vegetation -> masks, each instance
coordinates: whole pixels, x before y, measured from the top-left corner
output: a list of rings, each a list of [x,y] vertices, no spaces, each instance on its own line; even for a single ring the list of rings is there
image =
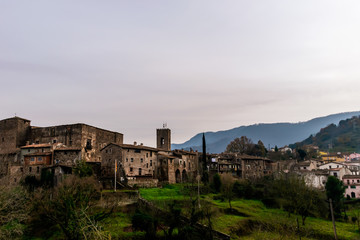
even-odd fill
[[[328,199],[332,199],[335,217],[337,217],[337,218],[341,216],[341,210],[343,206],[343,203],[345,188],[342,181],[333,176],[329,176],[325,186],[326,190],[326,194]]]
[[[201,197],[201,206],[207,206],[206,209],[212,208],[212,214],[210,218],[211,228],[225,233],[230,235],[232,239],[299,239],[299,235],[302,239],[333,239],[333,233],[332,224],[328,217],[329,211],[325,193],[317,190],[306,187],[302,179],[295,178],[294,176],[285,176],[279,179],[271,179],[267,178],[250,182],[246,180],[232,182],[232,188],[233,196],[231,200],[231,209],[228,201],[224,196],[223,192],[218,193],[204,193]],[[140,189],[141,196],[149,200],[162,209],[167,209],[167,203],[171,202],[170,198],[164,198],[160,192],[164,191],[177,199],[177,207],[181,208],[181,215],[189,217],[190,215],[186,209],[191,209],[188,197],[184,197],[182,189],[189,187],[185,185],[174,185],[163,189]],[[349,205],[348,215],[352,218],[347,222],[342,219],[338,219],[336,224],[339,239],[359,239],[360,237],[358,230],[356,216],[360,211],[356,211],[357,207]],[[199,221],[205,225],[209,226],[203,217]],[[160,194],[160,198],[156,197]]]
[[[345,120],[340,121],[338,125],[332,124],[326,127],[321,129],[315,136],[311,135],[303,141],[290,145],[293,148],[300,148],[306,145],[316,145],[322,150],[333,152],[356,152],[360,151],[360,117],[352,117],[352,118]]]
[[[225,152],[228,153],[235,153],[251,155],[263,157],[265,157],[267,151],[263,143],[259,140],[257,144],[254,144],[251,139],[250,139],[245,136],[240,137],[242,138],[236,138],[231,142],[227,145]]]
[[[252,181],[244,180],[235,181],[231,175],[222,175],[213,177],[212,186],[200,185],[200,199],[197,193],[197,186],[191,183],[171,185],[166,185],[160,188],[139,189],[141,197],[147,200],[120,208],[117,203],[123,198],[121,194],[137,196],[137,191],[129,190],[115,192],[101,191],[96,181],[90,177],[80,177],[75,175],[66,178],[61,184],[53,188],[36,188],[32,191],[26,188],[0,188],[0,239],[85,239],[215,239],[213,229],[230,235],[231,239],[300,239],[333,239],[332,224],[330,220],[326,193],[306,187],[303,180],[291,175],[285,175],[275,179],[269,177]],[[336,223],[339,239],[360,239],[359,226],[360,209],[357,200],[345,201],[341,199],[341,209],[347,209],[347,218],[341,210]],[[339,183],[334,184],[329,177],[328,186],[336,186],[330,189],[339,189]],[[335,203],[336,191],[328,189]],[[214,185],[221,186],[216,192]],[[221,184],[214,184],[218,179]]]

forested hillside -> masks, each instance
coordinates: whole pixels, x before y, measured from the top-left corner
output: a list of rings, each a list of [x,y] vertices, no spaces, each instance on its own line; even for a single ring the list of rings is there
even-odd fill
[[[360,151],[360,117],[352,117],[352,118],[345,120],[340,121],[338,125],[331,124],[326,127],[321,129],[315,136],[312,135],[303,141],[295,144],[291,145],[291,147],[300,147],[306,145],[312,144],[318,146],[322,150],[333,152],[356,152]]]

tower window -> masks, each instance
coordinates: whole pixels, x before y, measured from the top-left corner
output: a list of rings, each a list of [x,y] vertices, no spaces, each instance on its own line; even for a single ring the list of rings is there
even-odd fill
[[[164,145],[165,143],[165,139],[163,138],[161,138],[161,145]]]

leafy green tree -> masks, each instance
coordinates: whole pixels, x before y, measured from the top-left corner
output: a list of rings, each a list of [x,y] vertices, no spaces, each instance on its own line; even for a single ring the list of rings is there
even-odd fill
[[[336,216],[337,217],[341,216],[341,210],[343,203],[345,188],[342,181],[341,181],[337,178],[333,176],[329,176],[325,186],[327,198],[330,199],[332,199],[334,212]]]

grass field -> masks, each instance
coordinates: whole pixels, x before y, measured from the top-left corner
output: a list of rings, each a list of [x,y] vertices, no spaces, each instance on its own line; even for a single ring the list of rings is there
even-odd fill
[[[237,199],[231,202],[233,211],[229,211],[229,203],[219,200],[214,200],[215,194],[200,195],[202,203],[210,204],[215,213],[212,221],[215,229],[230,235],[232,239],[299,239],[296,219],[299,218],[300,228],[302,239],[334,239],[332,222],[324,219],[314,218],[310,217],[306,219],[305,226],[302,226],[300,217],[295,215],[288,216],[288,213],[280,209],[274,209],[266,208],[262,202],[257,200],[253,200]],[[167,204],[174,200],[179,202],[188,200],[190,195],[186,195],[187,189],[182,185],[170,185],[163,188],[145,189],[140,189],[140,195],[147,200],[152,202],[161,208],[166,208]],[[360,235],[356,225],[350,222],[336,222],[338,237],[340,239],[351,239],[355,240],[360,239]],[[351,210],[348,215],[352,214]]]

